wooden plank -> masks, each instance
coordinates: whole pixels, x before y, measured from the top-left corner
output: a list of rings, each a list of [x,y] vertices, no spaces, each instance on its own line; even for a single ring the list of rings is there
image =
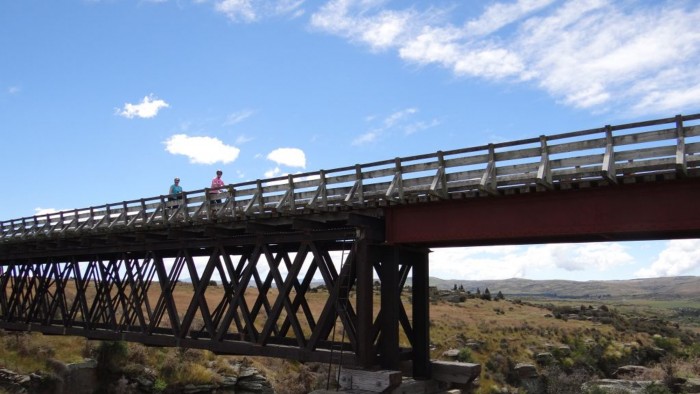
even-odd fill
[[[549,152],[551,155],[560,154],[567,154],[585,151],[594,150],[605,148],[606,142],[604,134],[602,138],[596,138],[588,140],[568,142],[556,144],[548,144]]]
[[[620,146],[655,142],[665,140],[675,140],[677,136],[675,126],[674,128],[659,130],[616,136],[613,139],[613,146]]]
[[[466,166],[475,165],[486,165],[489,160],[489,155],[487,151],[483,154],[447,159],[445,161],[445,166],[449,168]]]
[[[363,390],[374,393],[384,393],[399,386],[402,380],[402,375],[400,371],[388,370],[371,371],[345,368],[341,370],[339,382],[339,386],[343,389],[358,390]]]

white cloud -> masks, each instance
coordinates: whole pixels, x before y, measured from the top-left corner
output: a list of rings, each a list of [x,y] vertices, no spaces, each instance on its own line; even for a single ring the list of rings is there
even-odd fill
[[[227,16],[230,20],[235,21],[251,22],[256,20],[257,16],[252,4],[251,0],[222,0],[215,3],[215,10],[222,13]]]
[[[235,161],[238,156],[240,151],[237,147],[224,144],[221,140],[211,137],[190,136],[183,134],[177,134],[172,136],[165,141],[166,151],[172,154],[187,156],[191,163],[202,164],[213,164],[219,162],[225,164]]]
[[[306,160],[304,152],[300,149],[296,148],[279,148],[274,150],[267,155],[267,159],[286,166],[295,167],[305,168],[306,164]]]
[[[506,83],[533,83],[565,105],[596,111],[618,109],[633,113],[656,113],[681,112],[691,106],[700,106],[700,73],[695,72],[700,56],[700,3],[684,1],[649,2],[638,0],[615,2],[607,0],[522,0],[492,3],[477,17],[456,25],[448,18],[455,18],[460,7],[474,7],[473,3],[466,2],[450,9],[438,10],[433,6],[423,13],[412,8],[398,9],[381,0],[333,0],[320,7],[310,18],[313,28],[365,45],[372,50],[394,50],[402,60],[419,65],[435,64],[450,70],[456,76],[496,80]]]
[[[649,267],[641,269],[634,274],[638,277],[655,277],[676,276],[688,274],[694,270],[700,268],[700,240],[695,239],[689,240],[672,240],[667,242],[666,249],[661,252],[656,260]]]
[[[60,211],[54,208],[44,208],[38,207],[34,209],[34,216],[44,215],[53,213],[60,212]]]
[[[142,101],[137,104],[125,103],[124,107],[121,110],[117,109],[117,114],[130,119],[135,117],[144,118],[152,118],[156,116],[160,110],[160,109],[169,107],[169,104],[162,100],[155,98],[151,93],[151,95],[144,97]]]
[[[311,16],[311,26],[367,45],[374,49],[385,49],[396,45],[402,40],[401,36],[414,28],[411,23],[417,19],[417,15],[411,10],[404,10],[400,11],[381,9],[382,1],[370,0],[355,1],[351,0],[334,0],[328,2],[316,13]]]
[[[632,264],[633,259],[624,246],[618,243],[593,243],[589,244],[558,244],[523,246],[506,246],[463,248],[439,248],[434,250],[430,257],[431,265],[431,275],[447,279],[453,278],[490,279],[522,278],[528,276],[528,270],[547,269],[558,269],[573,272],[594,270],[604,272],[619,266]]]
[[[20,87],[16,86],[10,86],[7,90],[8,93],[11,94],[16,94],[20,92],[21,91]]]

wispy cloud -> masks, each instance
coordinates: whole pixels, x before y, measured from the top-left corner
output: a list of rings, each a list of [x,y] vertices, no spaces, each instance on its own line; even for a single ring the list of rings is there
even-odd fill
[[[185,134],[176,134],[167,139],[164,143],[166,146],[166,151],[172,154],[188,156],[190,163],[201,164],[210,164],[221,163],[226,164],[235,161],[240,153],[240,149],[234,146],[227,145],[217,138],[197,136],[189,136]]]
[[[161,109],[169,107],[169,104],[162,100],[157,98],[152,94],[143,98],[139,104],[125,103],[122,109],[117,109],[116,113],[121,116],[131,119],[136,117],[141,118],[152,118],[156,116]]]
[[[16,86],[11,86],[7,88],[7,92],[12,95],[19,93],[21,91],[20,87]]]
[[[239,111],[233,113],[229,115],[224,123],[224,125],[233,125],[241,122],[248,118],[254,114],[254,111],[247,109]]]
[[[245,23],[249,23],[257,21],[265,17],[276,16],[288,16],[292,18],[297,18],[305,13],[303,8],[304,0],[216,0],[214,3],[214,9],[224,15],[230,20],[234,22]]]
[[[571,107],[598,111],[619,109],[633,113],[666,113],[700,105],[700,73],[695,72],[700,56],[700,3],[679,1],[649,2],[638,1],[614,2],[607,0],[521,0],[509,2],[494,2],[486,6],[478,17],[455,24],[449,18],[455,19],[458,7],[470,7],[469,3],[439,12],[433,6],[421,13],[414,7],[399,9],[384,1],[350,0],[333,0],[324,4],[310,18],[311,25],[316,29],[368,47],[372,50],[394,50],[404,61],[420,65],[435,64],[450,70],[456,76],[499,81],[503,83],[529,83],[543,89],[556,100]]]
[[[522,18],[555,2],[555,0],[519,0],[513,3],[495,3],[487,6],[482,14],[476,19],[468,21],[465,26],[466,30],[469,35],[487,35],[497,31],[503,27],[522,19]]]
[[[390,133],[398,131],[408,135],[436,126],[440,123],[436,118],[430,121],[414,120],[413,117],[418,113],[418,109],[414,108],[406,108],[392,113],[384,118],[379,120],[380,124],[374,127],[370,130],[353,139],[352,145],[362,145],[372,143],[380,139]],[[367,122],[373,122],[377,120],[377,116],[369,116],[365,118]]]
[[[237,145],[242,145],[255,139],[246,135],[241,135],[237,137],[235,143]]]

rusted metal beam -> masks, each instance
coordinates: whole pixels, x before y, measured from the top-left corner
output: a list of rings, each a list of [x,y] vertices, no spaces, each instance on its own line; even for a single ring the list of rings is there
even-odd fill
[[[700,178],[687,178],[675,180],[614,185],[573,190],[563,190],[437,202],[433,203],[386,207],[387,242],[391,244],[416,244],[434,246],[463,246],[482,245],[645,240],[700,237],[700,210],[694,208],[700,200]]]

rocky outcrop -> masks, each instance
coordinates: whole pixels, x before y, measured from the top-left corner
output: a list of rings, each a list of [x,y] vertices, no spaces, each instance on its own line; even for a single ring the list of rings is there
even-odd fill
[[[62,380],[55,375],[51,374],[32,373],[28,375],[19,374],[6,369],[0,369],[0,392],[5,392],[13,394],[49,394],[60,393],[62,389]]]
[[[96,371],[97,363],[93,360],[89,359],[81,363],[63,365],[57,361],[53,367],[59,373],[34,373],[27,375],[20,374],[6,369],[0,369],[0,392],[6,392],[10,394],[93,394],[100,386],[104,387],[105,382],[99,382]],[[271,384],[257,369],[245,366],[239,366],[237,376],[221,376],[212,383],[199,385],[191,384],[166,387],[164,392],[175,394],[206,394],[210,393],[225,394],[275,394]],[[153,391],[156,379],[156,373],[145,367],[138,376],[122,376],[114,382],[106,384],[130,392],[149,393]]]

